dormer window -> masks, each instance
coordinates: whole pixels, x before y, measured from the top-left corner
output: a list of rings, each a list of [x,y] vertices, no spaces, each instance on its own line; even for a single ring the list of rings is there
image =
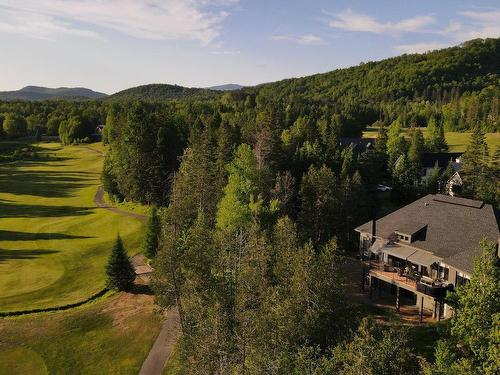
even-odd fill
[[[411,236],[403,234],[398,233],[398,239],[401,241],[410,242],[410,240]]]

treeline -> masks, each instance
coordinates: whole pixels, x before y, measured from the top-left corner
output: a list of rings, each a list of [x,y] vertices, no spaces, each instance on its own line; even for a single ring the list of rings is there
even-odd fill
[[[54,100],[50,101],[33,102],[25,101],[0,102],[0,138],[16,138],[28,136],[39,136],[43,135],[52,136],[59,136],[63,143],[68,144],[83,140],[90,141],[90,136],[96,132],[96,128],[99,124],[103,124],[107,110],[103,103],[98,101],[73,101]]]
[[[418,126],[425,127],[432,118],[447,131],[469,131],[479,126],[486,132],[500,131],[500,97],[498,83],[500,53],[499,49],[500,39],[478,39],[467,42],[460,46],[423,54],[406,55],[302,78],[285,80],[222,94],[212,90],[157,84],[140,86],[122,91],[102,101],[86,101],[0,102],[1,120],[9,115],[16,117],[14,127],[16,131],[10,133],[2,127],[2,136],[34,135],[38,132],[49,135],[57,135],[63,122],[61,138],[67,143],[89,136],[98,124],[102,124],[113,102],[122,103],[138,100],[144,100],[160,102],[167,100],[187,105],[201,106],[210,104],[241,113],[241,122],[247,121],[255,109],[265,107],[267,103],[279,103],[286,128],[291,128],[299,118],[302,123],[295,127],[321,127],[317,122],[328,121],[336,115],[344,136],[359,136],[366,127],[378,121],[388,126],[397,119],[406,127]]]

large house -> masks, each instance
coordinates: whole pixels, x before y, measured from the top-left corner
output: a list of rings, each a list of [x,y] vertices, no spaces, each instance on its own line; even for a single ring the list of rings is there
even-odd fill
[[[490,205],[479,201],[437,194],[426,196],[382,218],[368,222],[355,229],[360,235],[360,251],[368,266],[364,277],[369,286],[371,295],[375,287],[379,291],[388,291],[395,295],[397,310],[402,298],[418,307],[421,319],[425,313],[431,312],[434,318],[450,317],[453,311],[445,302],[446,292],[470,280],[473,269],[473,259],[481,253],[480,242],[483,238],[499,244],[499,230],[494,208]]]

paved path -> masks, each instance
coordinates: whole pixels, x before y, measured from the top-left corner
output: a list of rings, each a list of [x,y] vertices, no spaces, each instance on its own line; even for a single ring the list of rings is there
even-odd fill
[[[161,375],[166,363],[173,353],[173,349],[180,335],[180,325],[179,316],[176,308],[165,311],[165,319],[161,330],[158,336],[140,370],[139,375]]]
[[[144,214],[135,213],[119,209],[108,204],[104,202],[104,191],[101,185],[99,187],[94,197],[94,202],[97,206],[118,214],[135,218],[143,222],[145,222],[147,218]]]

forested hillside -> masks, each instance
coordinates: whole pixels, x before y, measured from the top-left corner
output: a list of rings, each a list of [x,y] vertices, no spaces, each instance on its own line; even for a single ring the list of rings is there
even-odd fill
[[[114,94],[109,97],[108,100],[156,100],[185,99],[207,99],[219,96],[219,93],[215,90],[199,88],[189,88],[177,85],[161,84],[148,84],[127,89]]]
[[[353,117],[360,127],[379,119],[389,123],[399,116],[406,127],[413,123],[424,127],[430,117],[434,116],[444,123],[446,131],[472,129],[479,122],[487,131],[499,131],[499,105],[500,39],[471,40],[459,46],[422,54],[405,55],[376,62],[363,63],[357,66],[302,78],[285,80],[255,87],[245,90],[265,97],[283,100],[297,111],[305,107],[309,112],[324,111],[324,107],[333,107],[348,117]]]

